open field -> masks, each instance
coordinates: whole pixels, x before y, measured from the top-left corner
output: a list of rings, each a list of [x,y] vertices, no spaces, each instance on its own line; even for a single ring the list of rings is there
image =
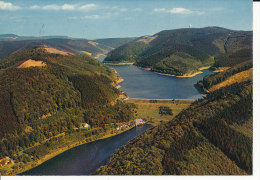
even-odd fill
[[[30,59],[26,61],[22,63],[22,64],[17,67],[18,68],[20,69],[21,68],[36,67],[37,66],[41,67],[42,66],[46,66],[46,63],[42,61],[37,61]]]
[[[133,103],[137,105],[137,118],[141,118],[145,120],[150,124],[154,126],[156,126],[160,124],[160,122],[166,122],[171,120],[184,109],[188,108],[193,101],[194,103],[194,100],[158,100],[140,99],[128,99],[125,101]],[[172,111],[172,115],[160,115],[159,112],[159,108],[160,106],[164,106],[169,107]]]
[[[231,85],[235,83],[238,83],[250,80],[252,80],[253,74],[253,68],[250,68],[250,69],[243,71],[233,75],[224,81],[213,86],[208,90],[211,92],[217,90],[223,87]]]

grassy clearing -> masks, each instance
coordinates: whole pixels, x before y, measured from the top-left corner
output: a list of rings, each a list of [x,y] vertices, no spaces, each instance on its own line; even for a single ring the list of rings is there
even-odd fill
[[[213,86],[208,90],[211,92],[217,90],[223,87],[231,85],[235,83],[238,83],[246,81],[251,79],[252,81],[253,73],[253,68],[251,68],[245,71],[243,71],[234,75],[230,77],[224,81]]]
[[[160,124],[162,122],[166,122],[171,120],[184,109],[185,109],[190,106],[191,103],[195,101],[193,100],[155,100],[158,102],[151,102],[150,100],[142,99],[128,99],[127,102],[129,102],[133,103],[137,105],[137,118],[141,118],[145,120],[150,124],[154,126],[156,126]],[[169,107],[172,111],[172,114],[174,115],[160,115],[159,112],[159,107],[161,106],[165,106]]]

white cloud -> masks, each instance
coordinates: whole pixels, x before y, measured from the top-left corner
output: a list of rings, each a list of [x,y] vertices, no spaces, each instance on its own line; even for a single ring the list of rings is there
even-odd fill
[[[61,6],[61,9],[64,10],[75,10],[76,6],[75,8],[75,5],[67,4],[65,4]]]
[[[17,10],[21,8],[18,6],[16,6],[9,2],[0,1],[0,10]]]
[[[174,8],[168,11],[169,13],[178,14],[190,14],[193,12],[191,10],[183,8]]]
[[[37,5],[34,5],[29,8],[31,9],[40,9],[41,7]]]
[[[96,8],[98,6],[95,4],[86,4],[81,6],[80,5],[79,10],[88,11]]]
[[[156,12],[163,12],[167,10],[164,8],[154,8],[153,11]]]
[[[89,11],[94,9],[98,7],[97,6],[96,4],[86,4],[82,5],[72,4],[66,4],[60,5],[50,4],[52,5],[47,5],[43,6],[35,5],[31,6],[30,9],[47,10],[52,10],[59,11],[57,10],[70,11]]]
[[[175,14],[185,14],[183,15],[191,14],[202,15],[206,13],[202,11],[194,11],[189,9],[183,8],[173,8],[169,10],[168,10],[165,8],[154,8],[153,11],[156,12],[161,12]]]
[[[61,7],[57,5],[45,5],[47,6],[43,6],[42,9],[45,10],[56,10],[56,11],[61,9]]]

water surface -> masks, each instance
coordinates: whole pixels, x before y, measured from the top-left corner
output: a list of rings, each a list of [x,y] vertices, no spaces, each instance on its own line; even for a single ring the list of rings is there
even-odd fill
[[[213,74],[213,72],[209,70],[203,70],[202,73],[190,78],[180,78],[176,77],[157,74],[153,72],[141,69],[136,67],[132,65],[108,65],[115,69],[124,80],[124,81],[120,83],[122,91],[126,92],[129,97],[132,98],[155,99],[197,99],[202,97],[198,90],[194,86],[198,80],[201,80],[207,75]]]
[[[22,175],[88,175],[95,170],[105,163],[105,162],[115,151],[117,149],[124,145],[129,141],[143,133],[148,129],[152,127],[151,125],[145,124],[133,128],[127,131],[115,136],[105,139],[99,140],[94,142],[81,145],[71,149],[55,157],[32,169],[28,171],[21,174]]]

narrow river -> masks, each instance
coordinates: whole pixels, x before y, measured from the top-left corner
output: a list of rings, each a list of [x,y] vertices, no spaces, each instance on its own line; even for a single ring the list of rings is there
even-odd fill
[[[148,129],[152,127],[151,125],[145,124],[133,128],[127,131],[115,136],[105,139],[99,140],[94,142],[81,145],[71,149],[55,157],[32,169],[19,175],[88,175],[104,164],[107,159],[115,152],[115,150],[126,144],[129,141],[143,133]]]

